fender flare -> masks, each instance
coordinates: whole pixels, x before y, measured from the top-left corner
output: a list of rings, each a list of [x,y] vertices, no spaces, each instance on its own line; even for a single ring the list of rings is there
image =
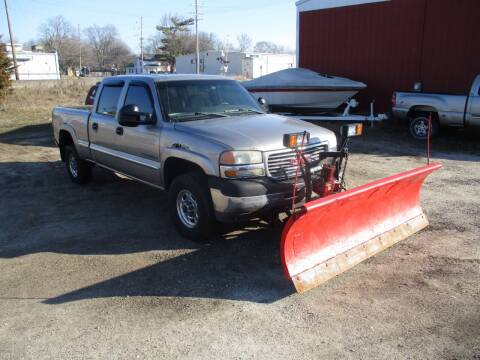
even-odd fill
[[[66,131],[70,135],[75,146],[78,150],[78,138],[74,128],[70,125],[65,123],[59,127],[58,134],[58,142],[60,139],[60,135],[61,131]]]
[[[167,160],[174,158],[190,162],[200,167],[206,175],[218,176],[219,171],[214,164],[212,164],[211,160],[206,156],[197,152],[192,151],[188,149],[180,148],[174,148],[170,147],[162,151],[162,155],[161,164],[163,174]]]

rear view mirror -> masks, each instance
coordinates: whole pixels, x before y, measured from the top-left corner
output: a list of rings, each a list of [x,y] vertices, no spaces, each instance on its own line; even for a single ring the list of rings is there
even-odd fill
[[[133,105],[126,105],[120,109],[119,114],[118,120],[120,125],[128,127],[135,127],[139,125],[147,125],[154,124],[156,121],[154,115],[150,113],[141,112],[138,106],[131,104]]]

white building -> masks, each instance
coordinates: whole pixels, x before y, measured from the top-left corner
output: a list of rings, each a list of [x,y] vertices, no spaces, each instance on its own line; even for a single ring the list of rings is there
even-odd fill
[[[251,79],[289,68],[296,68],[296,62],[295,55],[287,54],[262,54],[239,52],[231,52],[215,51],[200,52],[200,73],[212,75],[224,75],[232,77],[240,77],[246,79]],[[176,57],[176,73],[191,74],[196,73],[196,54],[189,54],[187,55]]]
[[[57,53],[48,53],[24,50],[22,44],[14,44],[17,64],[20,80],[55,80],[60,79],[60,73]],[[6,44],[7,56],[13,58],[10,44]],[[10,78],[15,81],[15,76],[13,73]]]
[[[129,64],[125,68],[126,74],[156,74],[165,72],[169,71],[169,68],[163,65],[160,61],[155,60],[151,60],[143,59],[143,71],[142,68],[142,62],[140,58],[136,58],[134,63]]]

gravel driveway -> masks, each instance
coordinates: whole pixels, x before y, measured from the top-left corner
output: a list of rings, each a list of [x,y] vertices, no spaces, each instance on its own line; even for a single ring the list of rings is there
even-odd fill
[[[0,359],[188,358],[197,359],[313,359],[480,359],[480,161],[478,141],[463,134],[451,134],[434,143],[434,156],[446,167],[430,177],[421,196],[431,223],[430,228],[406,240],[318,288],[303,295],[296,294],[283,277],[278,254],[280,230],[256,223],[240,228],[221,227],[219,239],[203,247],[179,237],[168,220],[165,195],[148,187],[96,168],[93,183],[83,188],[71,183],[52,143],[49,126],[39,125],[0,135]],[[349,182],[351,186],[424,164],[423,149],[401,133],[374,128],[365,139],[354,141],[350,163]]]

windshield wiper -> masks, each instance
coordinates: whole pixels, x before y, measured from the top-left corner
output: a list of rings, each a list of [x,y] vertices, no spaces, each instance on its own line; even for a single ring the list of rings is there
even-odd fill
[[[169,116],[172,120],[177,121],[184,121],[193,120],[201,118],[216,118],[225,117],[228,115],[218,113],[200,112],[193,112],[189,113],[175,113],[169,114]]]
[[[240,108],[236,109],[229,109],[224,111],[224,113],[230,114],[251,113],[259,114],[263,114],[263,112],[247,108]]]

